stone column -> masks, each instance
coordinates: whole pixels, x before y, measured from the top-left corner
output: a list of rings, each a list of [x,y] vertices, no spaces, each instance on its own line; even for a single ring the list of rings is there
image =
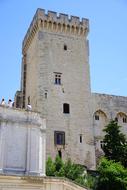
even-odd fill
[[[26,171],[26,175],[43,176],[45,176],[45,137],[45,129],[44,129],[40,127],[29,127],[28,132],[28,136],[27,153],[27,162]]]

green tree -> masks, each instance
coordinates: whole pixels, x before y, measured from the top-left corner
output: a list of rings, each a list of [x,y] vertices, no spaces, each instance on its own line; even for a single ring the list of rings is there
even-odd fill
[[[56,170],[54,162],[52,161],[51,157],[48,157],[48,158],[46,162],[46,175],[49,176],[55,176],[55,172]]]
[[[117,122],[113,121],[111,121],[105,128],[103,131],[107,133],[105,135],[104,137],[103,144],[102,148],[105,154],[105,157],[110,160],[115,160],[117,162],[121,162],[126,168],[127,164],[127,141],[124,134],[120,131],[121,126],[119,126]]]
[[[119,163],[117,163],[111,160],[109,161],[105,158],[103,158],[100,163],[98,169],[99,176],[96,184],[96,188],[94,189],[99,190],[127,190],[127,169],[126,169]]]

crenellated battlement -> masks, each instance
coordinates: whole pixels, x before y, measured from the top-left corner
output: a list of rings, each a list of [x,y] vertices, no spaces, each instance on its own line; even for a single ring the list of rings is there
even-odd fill
[[[44,9],[37,9],[36,13],[32,21],[25,37],[23,41],[23,50],[24,50],[28,47],[36,32],[39,28],[44,28],[42,29],[47,31],[47,30],[51,32],[63,33],[68,34],[80,36],[86,36],[89,31],[89,20],[83,17],[81,21],[80,18],[76,16],[70,16],[66,14],[61,13],[57,14],[56,12],[50,11],[49,11],[46,13]]]

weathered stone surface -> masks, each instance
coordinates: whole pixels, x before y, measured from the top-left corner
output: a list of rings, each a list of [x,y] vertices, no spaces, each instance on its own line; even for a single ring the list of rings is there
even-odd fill
[[[123,126],[122,131],[127,134],[127,97],[123,97],[92,93],[91,95],[90,83],[89,60],[89,46],[87,38],[87,35],[89,31],[89,23],[88,19],[82,19],[82,22],[78,17],[72,16],[70,18],[65,14],[59,14],[59,16],[54,12],[50,11],[46,14],[44,9],[38,9],[28,30],[23,42],[22,53],[23,51],[23,59],[22,66],[27,65],[26,75],[24,78],[24,72],[22,68],[22,85],[21,89],[23,96],[25,93],[25,102],[27,106],[29,96],[34,111],[40,112],[42,117],[46,119],[47,123],[46,152],[47,158],[49,155],[54,159],[59,150],[61,151],[63,160],[70,158],[77,163],[85,165],[90,169],[95,169],[95,161],[98,156],[102,155],[101,142],[104,136],[103,129],[106,124],[112,119],[117,117],[119,124]],[[65,146],[59,146],[54,143],[54,131],[60,131],[65,132]],[[70,105],[70,114],[63,114],[63,104],[66,103]],[[61,85],[55,84],[55,73],[61,74]],[[99,119],[95,119],[96,114]],[[80,137],[82,137],[82,142],[80,142]]]
[[[12,108],[9,108],[0,106],[0,173],[12,174],[31,175],[45,175],[45,143],[46,135],[45,137],[46,129],[45,120],[41,118],[39,114],[32,112],[25,111]]]
[[[98,155],[104,154],[102,152],[101,145],[101,141],[102,141],[104,136],[104,132],[102,131],[107,124],[113,119],[113,120],[117,119],[119,125],[123,127],[121,129],[123,133],[127,135],[127,97],[118,96],[112,95],[102,94],[96,93],[92,93],[92,100],[93,118],[93,124],[94,138],[95,144],[96,156],[97,158],[101,156]],[[95,115],[97,115],[99,116],[99,120],[95,120]]]
[[[53,190],[86,190],[88,189],[79,186],[73,183],[66,179],[59,178],[55,178],[51,177],[52,178],[46,177],[23,177],[5,176],[0,176],[0,189],[5,190],[27,190],[50,190],[48,189]]]
[[[76,27],[82,27],[83,31],[88,27],[88,19],[83,19],[81,23],[79,19],[80,18],[72,16],[70,20],[67,15],[61,14],[58,18],[54,12],[50,12],[46,15],[43,10],[38,9],[35,20],[41,19],[41,23],[35,33],[30,42],[29,46],[26,47],[27,42],[31,34],[28,31],[23,44],[23,53],[26,58],[25,64],[27,64],[26,89],[25,88],[26,105],[28,97],[30,97],[32,107],[34,111],[39,111],[43,117],[47,119],[46,148],[47,157],[50,155],[53,159],[57,155],[59,150],[62,152],[62,157],[64,160],[70,158],[74,161],[87,166],[88,168],[95,169],[95,156],[94,141],[92,127],[92,118],[91,101],[90,82],[88,58],[88,49],[87,32],[81,33],[76,32]],[[58,147],[54,143],[54,131],[65,131],[65,146]],[[70,106],[70,114],[63,114],[63,104],[67,102]],[[55,73],[61,73],[61,85],[55,85]],[[53,29],[53,23],[57,21],[57,28]],[[80,133],[84,142],[80,143]],[[33,23],[30,27],[29,31],[32,31]],[[70,29],[67,33],[67,24]],[[45,93],[47,93],[47,98],[45,98]],[[66,25],[64,29],[63,23]],[[65,44],[67,49],[64,49]],[[23,80],[21,84],[24,84]]]

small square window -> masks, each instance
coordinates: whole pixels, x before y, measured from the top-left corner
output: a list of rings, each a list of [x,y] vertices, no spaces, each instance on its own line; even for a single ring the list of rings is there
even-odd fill
[[[65,132],[61,131],[55,131],[54,134],[54,141],[55,145],[65,145]]]
[[[95,115],[95,120],[99,120],[99,115]]]
[[[67,48],[67,45],[64,45],[64,49],[66,52]]]

